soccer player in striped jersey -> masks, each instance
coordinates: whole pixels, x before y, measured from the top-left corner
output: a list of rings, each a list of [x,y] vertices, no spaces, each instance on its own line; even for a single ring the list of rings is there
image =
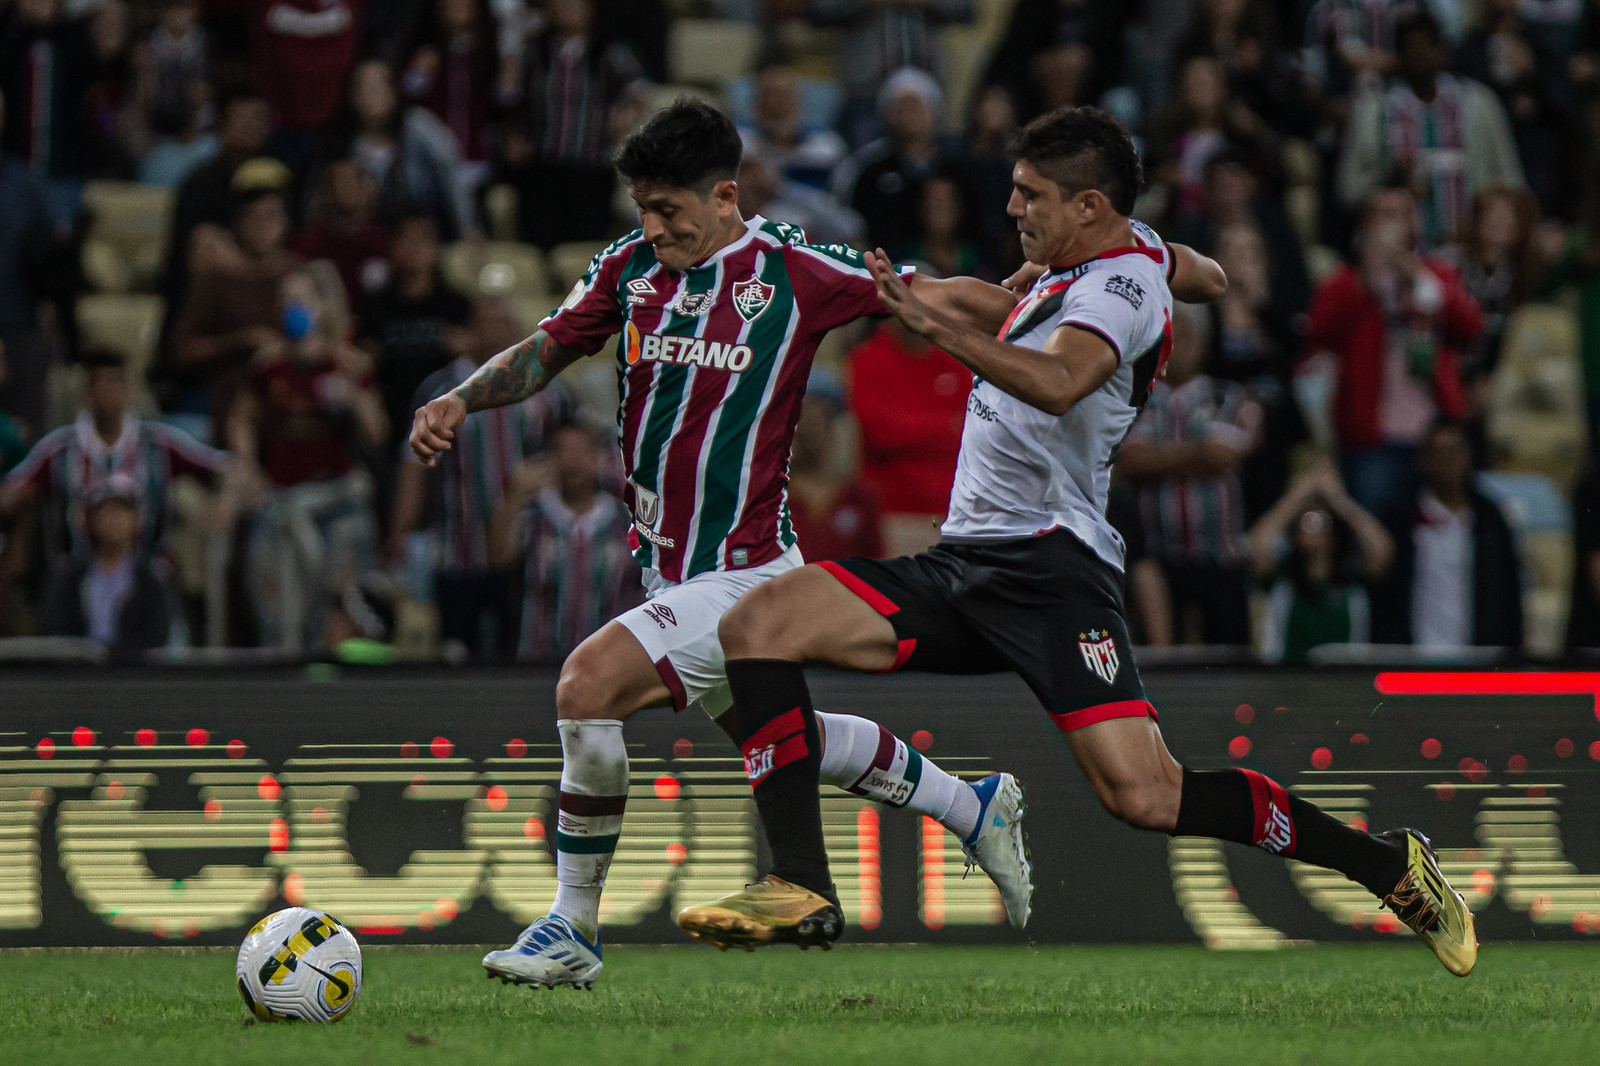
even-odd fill
[[[682,99],[629,137],[616,161],[639,209],[642,227],[601,252],[564,302],[529,339],[493,358],[456,389],[418,409],[409,443],[425,463],[447,450],[469,412],[521,401],[620,333],[618,422],[633,546],[646,575],[647,602],[603,627],[565,659],[557,689],[558,724],[564,752],[556,841],[559,890],[550,915],[533,923],[510,949],[484,957],[490,975],[527,984],[591,986],[601,967],[597,906],[621,826],[628,782],[623,722],[641,708],[697,702],[714,718],[725,717],[730,701],[716,629],[722,614],[751,586],[802,566],[786,502],[786,469],[804,388],[817,346],[829,330],[884,309],[863,257],[845,246],[811,246],[795,227],[740,214],[735,177],[743,148],[731,120],[706,104]],[[974,784],[958,781],[876,724],[851,716],[816,713],[802,746],[824,780],[866,797],[933,816],[963,840],[970,861],[994,878],[1012,922],[1020,927],[1028,917],[1032,884],[1021,831],[1022,793],[1011,774],[996,774]],[[917,279],[917,291],[949,312],[992,332],[1016,304],[1009,291],[971,279]],[[766,881],[780,909],[786,900],[806,905],[811,893]],[[843,928],[831,884],[823,887],[832,910],[807,922]]]
[[[869,260],[886,304],[904,326],[949,353],[975,373],[949,512],[938,546],[918,555],[887,560],[850,559],[803,567],[758,586],[724,616],[720,629],[743,747],[778,876],[811,892],[812,914],[829,914],[827,855],[817,821],[816,765],[794,754],[790,739],[810,731],[805,662],[878,672],[902,668],[952,674],[1017,673],[1036,694],[1108,812],[1137,828],[1237,841],[1340,872],[1375,894],[1424,940],[1451,973],[1467,975],[1477,959],[1473,917],[1441,872],[1426,837],[1406,828],[1375,834],[1344,824],[1254,769],[1195,771],[1171,758],[1132,658],[1123,610],[1123,543],[1105,517],[1111,463],[1170,353],[1173,294],[1210,300],[1225,292],[1226,278],[1206,259],[1195,286],[1150,230],[1128,218],[1141,181],[1140,161],[1126,128],[1096,108],[1064,108],[1029,123],[1014,142],[1014,189],[1009,204],[1028,260],[1045,268],[997,335],[955,320],[903,282],[880,252]],[[766,943],[804,907],[773,914],[760,885],[679,914],[680,928],[722,947]]]

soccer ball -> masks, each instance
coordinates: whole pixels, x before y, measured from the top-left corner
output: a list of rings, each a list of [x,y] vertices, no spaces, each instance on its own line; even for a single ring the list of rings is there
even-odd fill
[[[281,910],[262,919],[248,933],[239,950],[236,967],[237,987],[248,1008],[262,1021],[298,1020],[322,1022],[338,1021],[348,1013],[361,989],[362,965],[360,948],[354,936],[332,916],[314,909],[298,907]]]

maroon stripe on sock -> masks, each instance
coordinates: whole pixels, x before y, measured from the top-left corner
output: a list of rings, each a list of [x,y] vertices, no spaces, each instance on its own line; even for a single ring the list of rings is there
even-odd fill
[[[858,789],[862,782],[875,768],[887,772],[892,765],[896,750],[896,737],[890,732],[879,724],[879,742],[874,756],[870,764],[856,780],[845,790],[861,794]]]
[[[1250,785],[1254,816],[1251,837],[1251,843],[1271,852],[1293,857],[1297,841],[1286,790],[1277,782],[1256,771],[1241,768]]]
[[[747,757],[753,751],[771,746],[795,733],[802,733],[805,728],[805,722],[801,708],[795,707],[773,719],[759,729],[740,746]]]
[[[562,812],[580,817],[622,816],[625,812],[626,796],[596,796],[560,791],[558,799],[558,809]]]

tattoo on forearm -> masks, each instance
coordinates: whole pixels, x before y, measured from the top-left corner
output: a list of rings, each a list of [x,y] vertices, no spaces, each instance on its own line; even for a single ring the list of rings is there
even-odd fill
[[[564,368],[584,354],[564,347],[541,330],[514,346],[491,358],[454,391],[464,402],[469,412],[513,404],[528,398],[541,389]]]

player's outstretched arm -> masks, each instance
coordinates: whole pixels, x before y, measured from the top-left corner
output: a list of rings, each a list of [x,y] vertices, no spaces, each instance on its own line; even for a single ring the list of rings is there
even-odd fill
[[[1196,304],[1213,302],[1226,293],[1228,283],[1225,272],[1215,260],[1204,256],[1185,245],[1173,243],[1168,248],[1174,259],[1174,268],[1169,287],[1174,297],[1183,302]]]
[[[541,329],[520,343],[492,357],[458,387],[417,410],[409,442],[414,453],[427,465],[433,465],[437,455],[450,448],[455,431],[469,413],[519,402],[535,394],[564,369],[586,354],[561,344]]]
[[[1018,295],[1001,286],[970,277],[934,278],[919,274],[912,275],[918,297],[934,309],[975,328],[993,334],[1000,330],[1017,303]],[[872,253],[866,253],[868,262],[876,258]]]
[[[1117,370],[1118,357],[1109,344],[1094,333],[1069,327],[1056,330],[1041,352],[1010,344],[935,309],[921,300],[895,271],[881,248],[872,258],[871,268],[884,304],[904,326],[945,351],[998,389],[1044,412],[1058,416],[1067,413],[1074,404],[1103,385]]]

